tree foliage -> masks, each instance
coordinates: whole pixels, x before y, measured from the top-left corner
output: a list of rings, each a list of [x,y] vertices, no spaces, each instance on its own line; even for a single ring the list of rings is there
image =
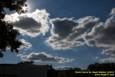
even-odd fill
[[[25,4],[26,0],[0,0],[0,57],[3,57],[3,52],[5,52],[7,48],[11,48],[10,49],[12,53],[14,51],[18,53],[19,52],[18,49],[22,44],[22,42],[17,39],[17,37],[19,34],[19,32],[15,29],[13,29],[13,25],[8,23],[4,21],[3,20],[5,16],[4,9],[5,8],[7,8],[12,11],[14,10],[20,14],[20,13],[24,13],[24,10],[21,8],[24,6],[28,6]]]
[[[103,72],[101,71],[105,72],[109,72],[107,71],[111,72],[109,71],[114,72],[115,72],[115,63],[94,63],[96,64],[91,64],[87,66],[89,67],[85,69],[75,68],[63,70],[49,70],[48,73],[48,77],[104,77],[105,76],[106,77],[115,77],[111,75],[111,76],[108,74],[104,73],[100,73],[100,76],[96,76],[96,74],[94,73],[87,73],[88,72],[100,72],[98,71]],[[75,73],[75,72],[79,72],[80,73]],[[87,72],[85,73],[82,72]],[[103,76],[101,75],[105,75]]]

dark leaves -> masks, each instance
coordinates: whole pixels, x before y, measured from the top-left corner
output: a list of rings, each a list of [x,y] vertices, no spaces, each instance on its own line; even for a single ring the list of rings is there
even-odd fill
[[[13,10],[14,10],[19,13],[25,13],[22,8],[24,6],[28,6],[25,4],[26,0],[0,0],[0,13],[4,11],[3,8],[7,8],[12,11]]]
[[[22,44],[20,41],[18,41],[16,37],[17,37],[18,34],[19,36],[19,32],[17,30],[13,29],[13,25],[7,23],[1,20],[0,21],[0,57],[3,57],[3,51],[7,51],[5,50],[9,47],[12,52],[16,51],[14,52],[18,53],[19,52],[18,49]]]
[[[13,10],[14,10],[19,13],[24,13],[23,9],[21,8],[24,6],[28,6],[25,4],[26,0],[0,0],[0,57],[3,57],[3,52],[5,52],[7,48],[11,48],[10,49],[13,53],[15,51],[17,54],[19,52],[18,49],[22,44],[22,42],[18,40],[17,41],[17,37],[16,39],[17,35],[19,35],[19,32],[17,30],[13,29],[13,25],[7,23],[1,20],[5,17],[5,14],[3,8],[7,8],[12,11]]]

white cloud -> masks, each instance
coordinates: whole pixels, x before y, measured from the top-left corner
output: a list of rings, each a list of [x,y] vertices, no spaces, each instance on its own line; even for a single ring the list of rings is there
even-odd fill
[[[46,40],[46,43],[54,49],[64,49],[64,50],[73,48],[74,47],[83,46],[81,45],[86,45],[90,47],[90,46],[94,46],[98,48],[102,48],[103,49],[102,54],[106,55],[113,56],[115,56],[115,7],[111,12],[111,16],[108,18],[107,19],[105,22],[101,22],[99,18],[93,16],[89,16],[76,20],[72,18],[59,18],[51,19],[51,21],[50,21],[52,25],[52,27],[50,31],[51,32],[51,36]],[[113,62],[113,57],[112,58],[111,62],[112,60]],[[110,60],[109,58],[108,60]]]
[[[111,55],[115,54],[115,41],[114,43],[115,35],[115,20],[114,16],[112,16],[106,20],[106,22],[99,25],[93,28],[91,32],[86,36],[86,40],[91,44],[92,44],[97,47],[99,48],[103,48],[104,49],[103,54]]]
[[[20,41],[24,44],[19,48],[21,49],[25,48],[28,49],[32,47],[32,44],[23,39],[20,39]]]
[[[111,15],[115,15],[115,8],[113,8],[110,14]]]
[[[24,34],[28,35],[32,37],[35,37],[41,34],[45,35],[46,31],[47,33],[49,29],[49,13],[46,12],[46,10],[38,10],[38,9],[32,13],[28,13],[22,14],[15,13],[8,15],[5,16],[4,20],[10,23],[13,23],[15,28],[19,30],[22,34]]]
[[[52,24],[51,32],[51,36],[47,39],[46,43],[50,46],[55,49],[69,49],[75,47],[84,45],[86,43],[85,39],[86,40],[85,38],[86,34],[90,32],[92,28],[98,24],[99,24],[99,18],[98,18],[91,16],[86,16],[88,17],[81,18],[77,20],[75,20],[72,18],[57,18],[53,19],[50,21]]]
[[[77,19],[71,18],[59,18],[49,19],[49,13],[46,12],[46,10],[37,10],[32,13],[28,13],[19,15],[20,14],[14,13],[15,14],[6,15],[5,19],[4,20],[15,25],[14,27],[19,30],[22,34],[25,34],[32,37],[35,37],[41,34],[43,34],[43,35],[50,30],[50,32],[51,34],[46,41],[47,45],[48,45],[54,49],[64,49],[62,50],[70,49],[74,47],[82,46],[85,45],[90,46],[94,46],[98,48],[102,48],[104,49],[102,53],[103,54],[109,55],[111,56],[115,55],[115,41],[114,43],[115,37],[115,8],[113,8],[111,12],[111,16],[104,22],[101,22],[99,18],[92,16],[88,16],[81,18]],[[26,57],[30,56],[33,58],[33,54],[35,56],[39,56],[43,55],[47,58],[48,58],[50,57],[48,55],[41,53],[32,53],[28,55],[25,55],[26,56],[25,58],[28,59],[28,58]],[[63,59],[58,57],[58,60],[64,62],[61,60]],[[51,59],[56,59],[57,61],[56,57],[49,58]],[[49,25],[51,25],[51,30],[49,27]],[[110,60],[109,58],[108,60]],[[24,54],[23,56],[24,57]]]
[[[22,55],[24,54],[19,55],[23,61],[29,61],[42,62],[49,62],[54,63],[52,62],[59,63],[67,63],[73,61],[73,59],[63,58],[64,57],[53,56],[44,52],[36,53],[33,52],[27,55]]]

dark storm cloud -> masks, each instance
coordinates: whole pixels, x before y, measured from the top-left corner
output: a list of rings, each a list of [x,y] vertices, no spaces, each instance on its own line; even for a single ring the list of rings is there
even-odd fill
[[[64,57],[53,56],[44,52],[39,52],[41,53],[31,53],[27,55],[21,55],[22,60],[27,61],[33,61],[38,62],[36,61],[41,62],[54,62],[61,63],[65,63],[73,61],[73,59],[63,58]]]

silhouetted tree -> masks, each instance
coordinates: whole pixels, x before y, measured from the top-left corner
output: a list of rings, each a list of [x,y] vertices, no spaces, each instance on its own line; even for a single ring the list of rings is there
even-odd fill
[[[22,61],[17,64],[27,64],[31,65],[35,62],[31,61]]]
[[[82,73],[82,72],[87,71],[85,72],[91,71],[89,72],[94,71],[115,71],[115,63],[97,63],[93,64],[90,64],[87,69],[74,68],[59,70],[61,69],[56,70],[52,70],[48,71],[48,77],[99,77],[94,75],[96,74],[91,73]],[[75,71],[80,72],[81,72],[81,73],[75,73]],[[109,76],[110,77],[115,77],[113,76]],[[100,77],[101,77],[101,76],[100,75]],[[108,77],[108,76],[107,76],[107,77]]]
[[[24,6],[28,6],[25,4],[26,0],[0,0],[0,57],[3,57],[3,52],[6,51],[7,48],[10,48],[12,52],[14,51],[18,53],[19,52],[18,49],[22,44],[21,41],[18,40],[17,37],[19,34],[19,32],[15,29],[13,29],[13,25],[6,22],[2,20],[5,16],[4,9],[5,8],[7,8],[12,11],[13,10],[14,10],[20,14],[20,13],[24,13],[24,10],[21,8]]]
[[[89,65],[87,69],[93,71],[115,71],[115,63],[97,63]]]

